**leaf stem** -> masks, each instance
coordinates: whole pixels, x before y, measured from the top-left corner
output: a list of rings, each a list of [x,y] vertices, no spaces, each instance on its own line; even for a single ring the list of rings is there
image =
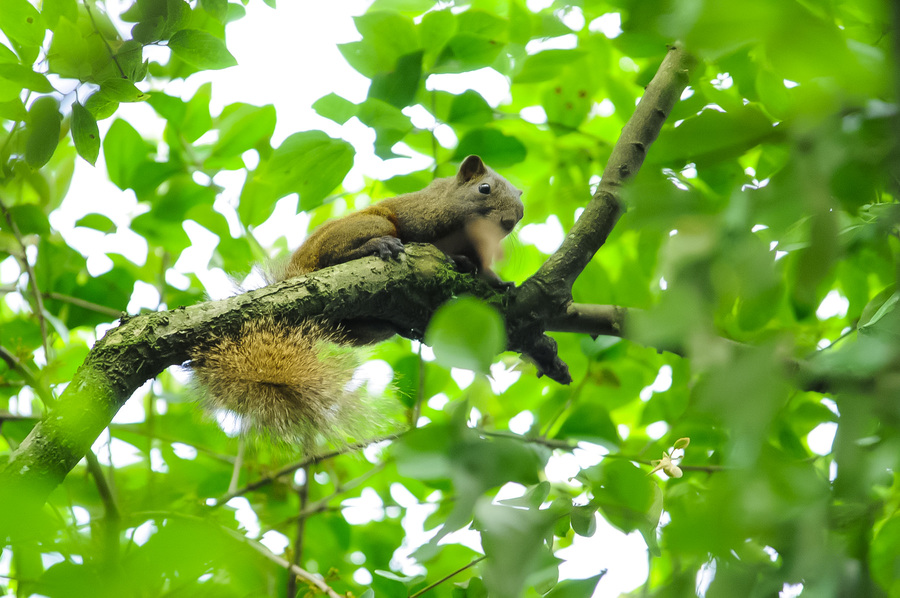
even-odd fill
[[[105,46],[110,57],[116,66],[120,74],[122,79],[128,79],[108,41],[104,35],[100,31],[95,20],[91,9],[87,0],[83,0],[83,4],[89,17],[94,30],[100,38]]]
[[[409,598],[417,598],[460,573],[483,561],[488,557],[482,556],[464,566],[452,572],[444,577],[409,596]]]

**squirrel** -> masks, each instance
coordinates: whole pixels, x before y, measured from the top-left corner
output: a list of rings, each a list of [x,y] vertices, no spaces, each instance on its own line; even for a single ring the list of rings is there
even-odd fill
[[[237,335],[220,338],[212,346],[198,347],[192,352],[190,366],[208,409],[230,411],[240,418],[243,431],[261,432],[279,440],[309,445],[318,434],[331,439],[357,435],[367,428],[369,416],[364,399],[352,390],[356,359],[350,346],[371,344],[384,340],[397,332],[387,321],[355,321],[342,323],[338,329],[309,319],[296,324],[265,318],[245,322]],[[272,283],[374,254],[385,260],[399,257],[408,242],[432,243],[453,259],[461,269],[473,271],[495,285],[505,285],[489,266],[499,251],[499,243],[523,217],[522,192],[484,164],[479,155],[465,157],[455,176],[435,179],[425,189],[382,200],[361,210],[330,221],[317,228],[292,255],[285,268],[272,276]]]

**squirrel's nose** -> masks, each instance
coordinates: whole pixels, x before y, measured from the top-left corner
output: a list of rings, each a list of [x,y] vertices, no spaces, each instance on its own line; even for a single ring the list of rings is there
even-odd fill
[[[517,219],[513,217],[509,216],[505,216],[501,218],[500,224],[502,228],[507,232],[511,232],[517,223]]]

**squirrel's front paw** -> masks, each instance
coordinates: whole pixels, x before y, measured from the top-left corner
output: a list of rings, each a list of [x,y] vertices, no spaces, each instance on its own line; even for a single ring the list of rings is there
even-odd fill
[[[385,236],[370,240],[367,244],[370,245],[373,254],[384,260],[388,260],[393,258],[397,258],[405,250],[403,244],[399,238],[391,236]]]
[[[447,256],[454,262],[455,268],[460,272],[473,274],[478,271],[478,267],[472,259],[464,255],[455,254]]]

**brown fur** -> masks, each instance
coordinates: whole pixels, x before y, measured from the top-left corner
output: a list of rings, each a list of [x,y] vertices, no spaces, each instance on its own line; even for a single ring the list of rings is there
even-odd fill
[[[290,325],[267,318],[245,323],[237,336],[222,338],[211,347],[196,348],[190,366],[211,410],[228,410],[240,417],[245,431],[257,431],[310,448],[319,434],[335,441],[348,435],[357,435],[375,419],[359,393],[349,390],[357,359],[347,345],[369,344],[391,337],[395,331],[388,322],[358,321],[345,323],[343,332],[332,331],[309,321]],[[319,227],[292,256],[288,264],[273,274],[273,282],[369,255],[380,255],[384,260],[398,256],[406,242],[430,242],[449,255],[466,257],[487,279],[500,281],[489,267],[499,250],[499,243],[523,216],[522,193],[484,164],[478,156],[470,156],[463,161],[456,176],[437,179],[421,191],[390,198]]]
[[[379,244],[391,239],[404,243],[411,242],[432,243],[449,254],[465,256],[481,268],[482,276],[498,279],[489,267],[499,246],[499,241],[508,234],[523,215],[522,192],[484,164],[478,156],[469,156],[463,161],[456,176],[436,179],[423,190],[386,199],[360,211],[326,223],[317,229],[293,255],[284,273],[284,277],[292,277],[361,257],[378,253]],[[490,194],[484,194],[478,190],[482,184],[490,185]],[[488,227],[494,232],[489,235],[483,233]]]
[[[204,401],[207,408],[212,411],[223,409],[232,412],[241,418],[244,431],[261,432],[282,440],[298,442],[308,447],[317,435],[333,439],[357,434],[360,421],[366,415],[361,413],[358,393],[347,389],[359,360],[352,352],[340,346],[341,336],[307,320],[294,327],[278,323],[269,318],[244,322],[239,336],[223,338],[212,347],[196,354],[191,366],[198,383],[205,390]]]

